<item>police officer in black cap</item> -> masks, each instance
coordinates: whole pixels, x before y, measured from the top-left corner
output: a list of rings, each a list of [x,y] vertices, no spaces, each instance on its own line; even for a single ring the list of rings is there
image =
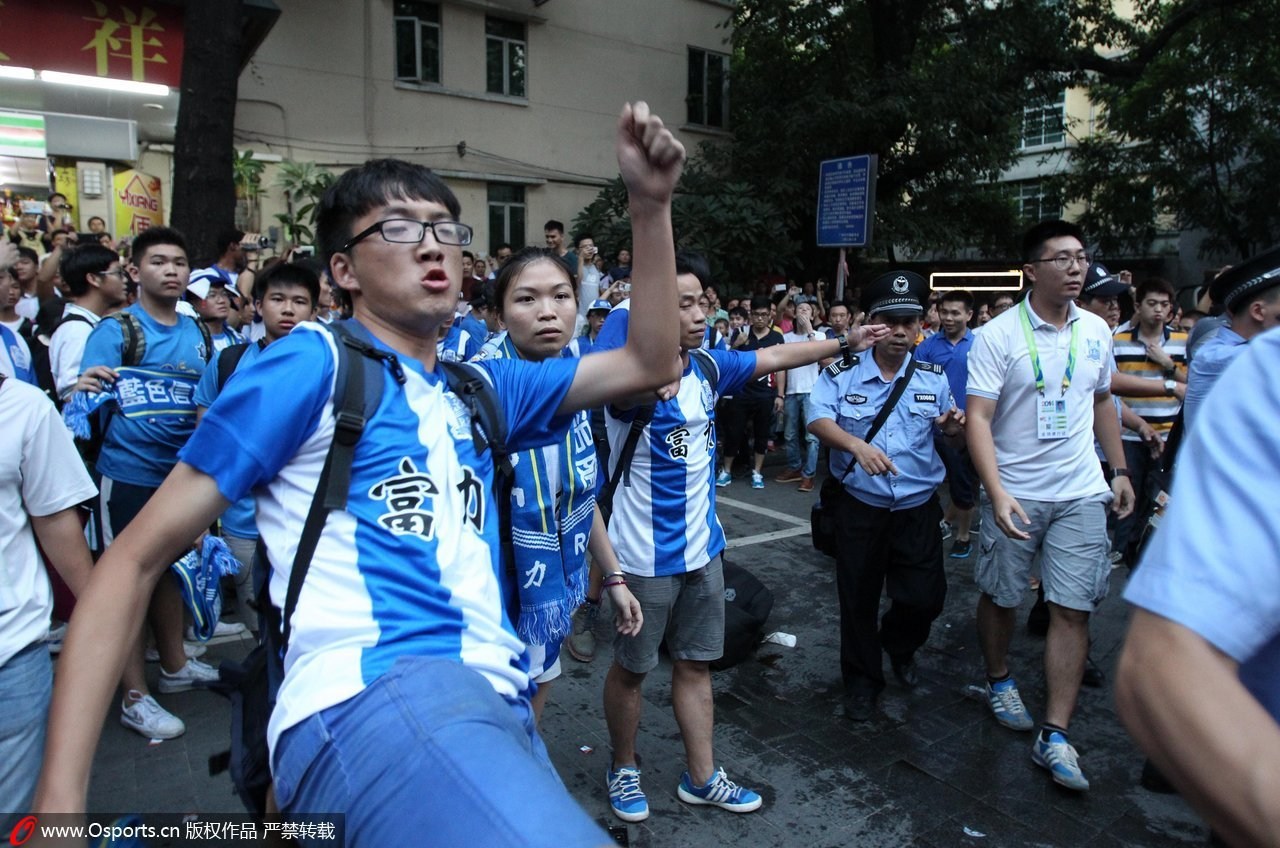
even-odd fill
[[[809,430],[830,448],[830,473],[843,484],[833,504],[837,531],[837,584],[840,604],[841,668],[850,719],[865,721],[874,717],[878,696],[885,686],[882,652],[888,655],[896,679],[909,689],[918,683],[914,654],[927,641],[932,623],[942,611],[946,591],[941,530],[942,511],[935,491],[944,478],[944,466],[934,447],[935,432],[958,440],[963,436],[964,416],[956,407],[942,367],[914,360],[911,352],[919,333],[929,285],[919,274],[895,270],[877,277],[863,291],[870,320],[890,326],[890,334],[865,353],[832,363],[824,370],[810,396]],[[877,622],[881,592],[886,587],[893,605]]]
[[[1186,392],[1183,406],[1184,428],[1189,431],[1207,394],[1226,368],[1244,349],[1244,345],[1257,335],[1280,324],[1280,245],[1223,272],[1210,284],[1211,299],[1224,305],[1228,320],[1198,351],[1189,368]]]

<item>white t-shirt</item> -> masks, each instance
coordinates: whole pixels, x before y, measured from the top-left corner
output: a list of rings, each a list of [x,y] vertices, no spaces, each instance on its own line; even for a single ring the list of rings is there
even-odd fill
[[[809,394],[816,383],[820,372],[819,364],[816,362],[787,370],[786,383],[786,394]],[[815,330],[806,336],[796,332],[783,333],[784,343],[801,343],[826,340],[827,336],[820,330]]]
[[[97,314],[73,303],[64,305],[63,316],[76,315],[86,319],[65,321],[58,326],[50,340],[50,366],[59,398],[64,401],[69,398],[80,373],[80,365],[88,336],[101,319]]]
[[[29,517],[50,515],[95,497],[96,490],[55,407],[41,391],[12,377],[0,384],[0,428],[6,435],[7,449],[0,452],[0,666],[48,632],[53,605],[50,583],[38,553]]]
[[[1000,479],[1007,492],[1015,498],[1057,502],[1110,494],[1093,447],[1094,394],[1109,390],[1111,370],[1111,333],[1104,320],[1071,304],[1067,323],[1061,330],[1039,318],[1025,300],[1040,359],[1045,387],[1045,398],[1066,400],[1068,413],[1067,438],[1039,439],[1037,424],[1039,398],[1021,319],[1023,306],[1015,306],[990,321],[977,336],[968,358],[967,394],[997,401],[992,430]],[[1065,395],[1061,394],[1061,384],[1068,360],[1073,325],[1079,323],[1079,335],[1074,373]]]

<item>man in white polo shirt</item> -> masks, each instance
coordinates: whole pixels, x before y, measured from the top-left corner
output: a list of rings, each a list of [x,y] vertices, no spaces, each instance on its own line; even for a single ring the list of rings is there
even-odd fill
[[[1024,301],[987,323],[970,353],[967,392],[967,439],[974,465],[990,498],[984,506],[976,580],[981,591],[976,620],[986,665],[988,701],[998,722],[1014,730],[1035,729],[1006,663],[1017,608],[1026,590],[1032,562],[1039,558],[1050,618],[1045,654],[1047,710],[1032,751],[1033,762],[1049,770],[1056,783],[1080,791],[1089,789],[1066,730],[1075,706],[1088,649],[1088,616],[1107,593],[1109,570],[1106,537],[1106,502],[1122,517],[1132,511],[1134,500],[1110,393],[1111,334],[1105,320],[1076,307],[1090,260],[1079,228],[1064,221],[1047,221],[1034,226],[1023,239],[1024,274],[1032,289]],[[1093,448],[1096,436],[1113,475],[1109,487]]]

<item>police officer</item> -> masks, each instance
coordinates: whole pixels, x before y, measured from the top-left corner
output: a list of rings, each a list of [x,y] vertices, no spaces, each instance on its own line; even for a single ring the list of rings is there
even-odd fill
[[[864,291],[871,320],[889,325],[890,334],[861,356],[847,356],[826,367],[812,392],[808,429],[830,448],[830,472],[844,484],[834,508],[837,530],[837,585],[840,605],[841,667],[849,718],[867,721],[875,715],[877,697],[885,685],[882,652],[887,653],[896,679],[909,689],[918,683],[914,654],[926,642],[932,623],[942,611],[946,590],[940,522],[943,514],[935,491],[944,478],[944,466],[934,447],[935,432],[957,440],[963,432],[964,416],[956,407],[942,367],[914,360],[911,353],[921,325],[928,285],[922,277],[909,271],[891,271],[876,278]],[[878,624],[877,617],[882,589],[886,584],[892,605]]]

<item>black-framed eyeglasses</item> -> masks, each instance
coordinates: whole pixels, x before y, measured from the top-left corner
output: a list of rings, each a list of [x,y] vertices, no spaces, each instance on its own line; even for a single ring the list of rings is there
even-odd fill
[[[444,245],[466,246],[471,243],[473,230],[470,226],[459,222],[447,220],[435,221],[421,221],[404,218],[393,218],[377,222],[354,236],[343,245],[338,252],[346,252],[357,243],[375,233],[380,233],[385,242],[391,243],[416,244],[421,242],[427,230],[431,230],[436,241]]]
[[[1081,268],[1086,268],[1092,264],[1092,258],[1090,254],[1082,252],[1083,253],[1071,254],[1062,253],[1051,258],[1031,260],[1031,264],[1051,262],[1058,270],[1063,271],[1069,270],[1073,264],[1079,264]]]
[[[116,270],[107,269],[97,273],[98,276],[117,276],[124,280],[129,280],[130,278],[127,272],[121,268],[114,269]]]

